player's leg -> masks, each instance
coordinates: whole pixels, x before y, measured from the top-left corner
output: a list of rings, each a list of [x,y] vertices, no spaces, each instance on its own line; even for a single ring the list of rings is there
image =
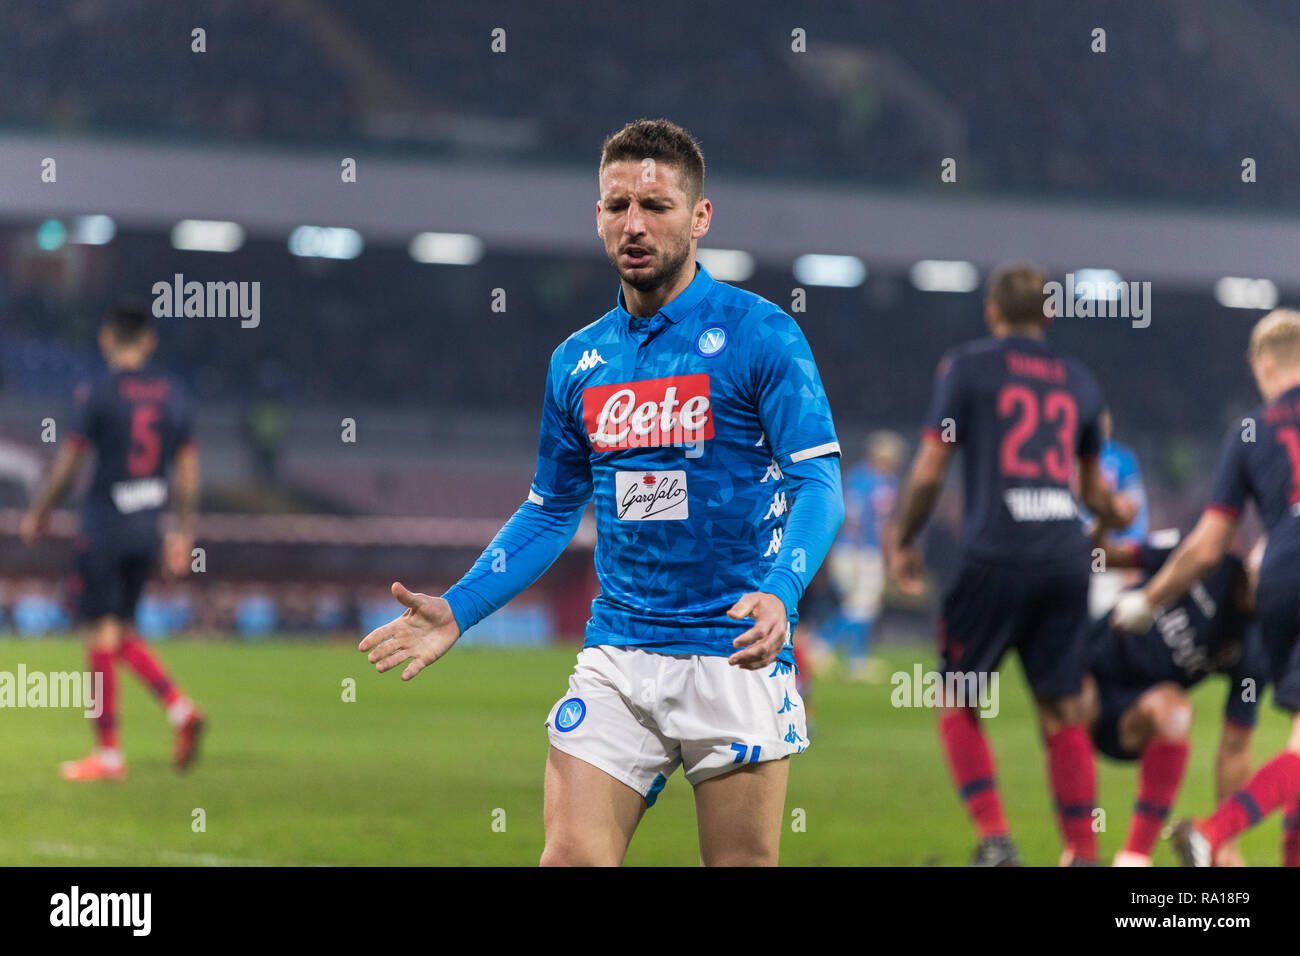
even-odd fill
[[[1116,856],[1116,866],[1150,866],[1152,850],[1178,793],[1188,761],[1192,707],[1182,687],[1167,681],[1146,691],[1121,716],[1118,725],[1120,747],[1127,753],[1140,754],[1138,793],[1124,849]]]
[[[1185,821],[1174,829],[1174,846],[1185,865],[1209,866],[1219,846],[1256,824],[1280,807],[1288,807],[1300,800],[1300,713],[1294,713],[1289,740],[1283,751],[1265,764],[1255,773],[1245,787],[1224,801],[1209,817],[1190,825]]]
[[[1064,841],[1063,864],[1088,865],[1096,864],[1097,842],[1092,823],[1096,800],[1096,764],[1087,728],[1081,691],[1086,665],[1088,571],[1078,574],[1053,575],[1029,581],[1026,605],[1027,615],[1017,641],[1027,677],[1036,701],[1038,718],[1046,748],[1050,783],[1059,825]]]
[[[856,616],[856,628],[852,633],[848,653],[848,670],[850,679],[870,683],[881,683],[884,679],[882,662],[870,658],[871,640],[880,611],[884,585],[884,562],[879,548],[862,549],[858,571],[860,578],[860,592],[854,609]]]
[[[655,711],[656,723],[668,738],[679,741],[684,772],[695,791],[701,859],[705,865],[773,865],[777,864],[790,756],[804,752],[809,747],[806,707],[798,691],[791,659],[785,653],[771,666],[753,671],[729,665],[723,656],[672,657],[662,673],[664,694]]]
[[[1283,825],[1283,866],[1290,867],[1300,867],[1300,798],[1296,798],[1290,805],[1285,815]]]
[[[952,674],[990,674],[995,671],[1010,641],[1016,613],[1016,595],[1005,579],[1005,572],[992,566],[969,563],[960,569],[952,586],[943,596],[938,638],[941,674]],[[948,701],[936,711],[938,731],[951,778],[979,837],[972,865],[983,866],[1019,866],[1019,856],[1011,840],[996,783],[995,759],[984,729],[986,721],[963,702]]]
[[[652,708],[657,695],[671,693],[661,676],[665,662],[673,658],[636,649],[611,646],[586,647],[580,654],[566,694],[554,705],[546,721],[550,743],[546,772],[544,815],[546,838],[541,865],[620,865],[642,813],[653,804],[681,758],[680,747],[656,729]]]
[[[95,688],[97,716],[92,718],[96,747],[88,757],[60,764],[60,775],[65,781],[84,782],[103,779],[124,779],[126,772],[124,757],[120,745],[117,673],[114,661],[121,636],[121,622],[113,615],[101,615],[91,621],[87,633],[86,643],[88,668]]]
[[[775,866],[779,861],[779,849],[788,779],[789,757],[776,760],[743,765],[728,773],[704,780],[695,787],[695,793],[701,862],[706,866]]]
[[[647,807],[646,799],[638,791],[589,763],[551,747],[548,752],[545,777],[544,798],[545,847],[540,862],[542,866],[616,866],[621,864],[635,829]]]
[[[73,783],[107,779],[122,780],[127,772],[119,738],[118,682],[115,660],[121,637],[121,620],[116,615],[120,587],[115,554],[102,545],[80,540],[74,559],[74,578],[78,592],[78,616],[86,628],[87,665],[97,697],[95,705],[98,715],[92,719],[96,748],[84,759],[63,762],[60,766],[60,777]]]
[[[1176,826],[1172,837],[1174,848],[1185,865],[1209,866],[1220,846],[1278,809],[1289,807],[1300,798],[1300,602],[1296,601],[1296,584],[1267,586],[1261,581],[1257,596],[1257,614],[1274,684],[1274,703],[1292,714],[1292,724],[1289,738],[1282,752],[1259,768],[1244,787],[1226,800],[1208,818],[1194,822],[1182,821]]]
[[[168,720],[176,731],[173,749],[173,763],[180,770],[188,769],[197,757],[198,747],[204,726],[204,718],[188,697],[176,686],[159,661],[140,637],[133,624],[136,606],[155,559],[154,551],[143,551],[124,558],[122,574],[122,618],[124,622],[118,654],[119,660],[132,670],[165,709]]]

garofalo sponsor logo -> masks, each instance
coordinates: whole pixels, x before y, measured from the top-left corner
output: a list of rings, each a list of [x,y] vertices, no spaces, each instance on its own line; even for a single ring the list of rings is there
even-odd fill
[[[185,281],[183,274],[176,273],[171,283],[160,281],[153,285],[152,292],[155,297],[152,306],[152,315],[157,318],[179,318],[184,317],[217,318],[238,317],[242,328],[254,328],[260,324],[260,281],[237,281],[217,282]]]
[[[935,671],[924,671],[919,663],[914,665],[912,672],[898,671],[891,676],[891,704],[896,707],[937,708],[941,707],[975,709],[985,718],[995,717],[999,711],[999,676],[998,672],[953,672],[946,674]]]
[[[84,893],[74,884],[68,893],[56,893],[51,898],[50,925],[56,927],[129,927],[135,936],[148,936],[151,930],[151,893]]]
[[[0,708],[81,708],[87,718],[97,718],[103,714],[102,690],[104,674],[97,672],[28,672],[24,664],[19,664],[17,672],[0,671]]]

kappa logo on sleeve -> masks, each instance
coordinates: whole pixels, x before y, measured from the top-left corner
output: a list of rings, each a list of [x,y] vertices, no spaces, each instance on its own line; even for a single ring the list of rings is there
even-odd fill
[[[625,383],[591,386],[583,390],[583,420],[593,449],[596,453],[621,449],[679,445],[713,438],[714,430],[711,408],[709,375],[703,373]]]

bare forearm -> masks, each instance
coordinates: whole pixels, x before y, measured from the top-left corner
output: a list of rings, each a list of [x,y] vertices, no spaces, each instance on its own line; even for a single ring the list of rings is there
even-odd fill
[[[38,493],[30,509],[34,514],[45,516],[66,496],[73,484],[79,471],[81,459],[79,454],[64,454],[58,458],[48,480]]]
[[[176,460],[173,484],[173,509],[177,531],[188,537],[193,537],[196,524],[200,490],[199,468],[197,456],[192,450],[182,452]]]
[[[927,482],[911,482],[908,487],[897,524],[899,546],[905,548],[911,545],[931,515],[942,489],[942,484]]]
[[[1166,606],[1180,598],[1216,564],[1218,559],[1202,553],[1202,549],[1192,546],[1186,541],[1168,560],[1143,589],[1150,604],[1157,607]]]

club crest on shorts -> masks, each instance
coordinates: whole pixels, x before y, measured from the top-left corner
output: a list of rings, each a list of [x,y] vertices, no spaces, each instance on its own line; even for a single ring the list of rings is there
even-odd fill
[[[560,704],[555,717],[555,725],[557,730],[561,732],[569,732],[576,728],[585,718],[586,709],[584,701],[580,698],[575,697],[565,700]]]
[[[697,352],[703,357],[711,357],[722,351],[727,342],[727,334],[725,329],[720,327],[712,327],[703,331],[698,338],[696,344]]]

